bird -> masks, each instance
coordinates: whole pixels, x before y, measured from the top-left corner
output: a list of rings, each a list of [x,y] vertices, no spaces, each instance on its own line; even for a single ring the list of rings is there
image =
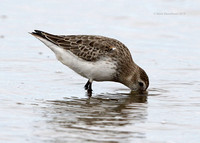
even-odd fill
[[[113,38],[103,36],[93,35],[56,35],[45,32],[39,30],[35,30],[29,34],[31,34],[42,42],[54,52],[57,59],[63,64],[67,66],[74,71],[84,77],[88,79],[88,80],[84,87],[88,94],[91,95],[92,93],[92,85],[93,81],[109,81],[118,82],[126,86],[131,89],[131,91],[141,92],[146,91],[149,85],[149,80],[148,76],[144,70],[134,62],[130,52],[128,48],[121,42]]]

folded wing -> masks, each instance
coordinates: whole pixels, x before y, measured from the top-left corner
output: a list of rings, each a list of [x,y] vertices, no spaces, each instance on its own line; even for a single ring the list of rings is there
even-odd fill
[[[44,32],[36,30],[31,34],[36,35],[41,37],[66,50],[70,50],[72,53],[81,58],[87,61],[95,61],[106,55],[110,54],[114,54],[114,52],[116,49],[115,45],[112,43],[116,43],[115,39],[113,39],[101,36],[83,35],[70,35],[66,36],[62,35],[54,35]]]

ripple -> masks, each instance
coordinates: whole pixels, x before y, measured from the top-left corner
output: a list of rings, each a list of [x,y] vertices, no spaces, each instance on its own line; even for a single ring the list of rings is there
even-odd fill
[[[147,105],[146,107],[147,101],[147,96],[143,95],[135,95],[118,93],[116,94],[104,94],[96,95],[90,98],[78,98],[74,97],[70,98],[65,98],[62,100],[50,100],[43,102],[49,107],[41,110],[45,110],[43,111],[46,122],[51,128],[53,130],[63,130],[67,133],[70,133],[74,135],[79,134],[82,138],[82,140],[87,140],[95,142],[99,142],[100,141],[105,142],[109,141],[118,142],[118,139],[125,141],[134,136],[141,137],[141,138],[145,136],[145,133],[129,130],[123,130],[132,124],[144,122],[146,120],[147,112],[146,114]],[[76,136],[71,138],[72,140],[78,137]],[[87,138],[84,136],[87,135]],[[98,138],[101,136],[101,139]]]

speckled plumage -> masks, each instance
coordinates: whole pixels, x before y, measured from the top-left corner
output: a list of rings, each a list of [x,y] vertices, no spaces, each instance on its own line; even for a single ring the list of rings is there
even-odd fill
[[[127,78],[130,78],[130,80],[136,80],[141,76],[143,76],[139,79],[143,79],[146,85],[145,89],[147,88],[149,83],[148,78],[148,77],[144,71],[138,66],[133,62],[131,55],[128,49],[124,44],[119,41],[114,39],[101,36],[85,35],[66,35],[68,36],[60,35],[54,35],[44,32],[36,30],[34,31],[36,32],[30,33],[39,39],[49,47],[53,46],[50,44],[52,44],[62,49],[62,53],[70,51],[74,55],[86,62],[89,63],[96,63],[100,61],[104,61],[107,63],[113,63],[112,67],[116,72],[113,73],[112,78],[109,79],[109,81],[113,81],[120,82],[124,84],[130,88],[131,87],[126,84],[130,84]],[[82,75],[92,81],[93,80],[92,77]],[[61,62],[65,64],[62,60],[62,55],[60,60],[58,55],[57,57]],[[55,50],[51,48],[54,52],[56,54]],[[134,73],[135,74],[130,74],[130,73]],[[68,66],[71,68],[70,66],[66,64]],[[80,74],[82,73],[77,72]],[[139,77],[137,76],[140,75]]]

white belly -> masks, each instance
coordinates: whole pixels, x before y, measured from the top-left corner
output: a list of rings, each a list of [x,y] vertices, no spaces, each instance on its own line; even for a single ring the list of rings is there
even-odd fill
[[[113,80],[114,75],[116,71],[116,65],[113,63],[109,62],[109,58],[105,58],[101,60],[94,62],[86,61],[78,57],[69,51],[64,50],[60,48],[59,47],[59,52],[57,53],[56,54],[57,59],[65,65],[84,77],[85,77],[92,80],[101,81],[108,81]]]
[[[95,62],[86,61],[73,54],[73,53],[67,50],[65,50],[61,48],[46,40],[38,38],[40,40],[50,48],[55,54],[58,60],[82,76],[92,80],[101,81],[109,81],[113,80],[113,78],[116,72],[116,63],[110,61],[112,60],[109,58],[110,57],[102,59]]]

